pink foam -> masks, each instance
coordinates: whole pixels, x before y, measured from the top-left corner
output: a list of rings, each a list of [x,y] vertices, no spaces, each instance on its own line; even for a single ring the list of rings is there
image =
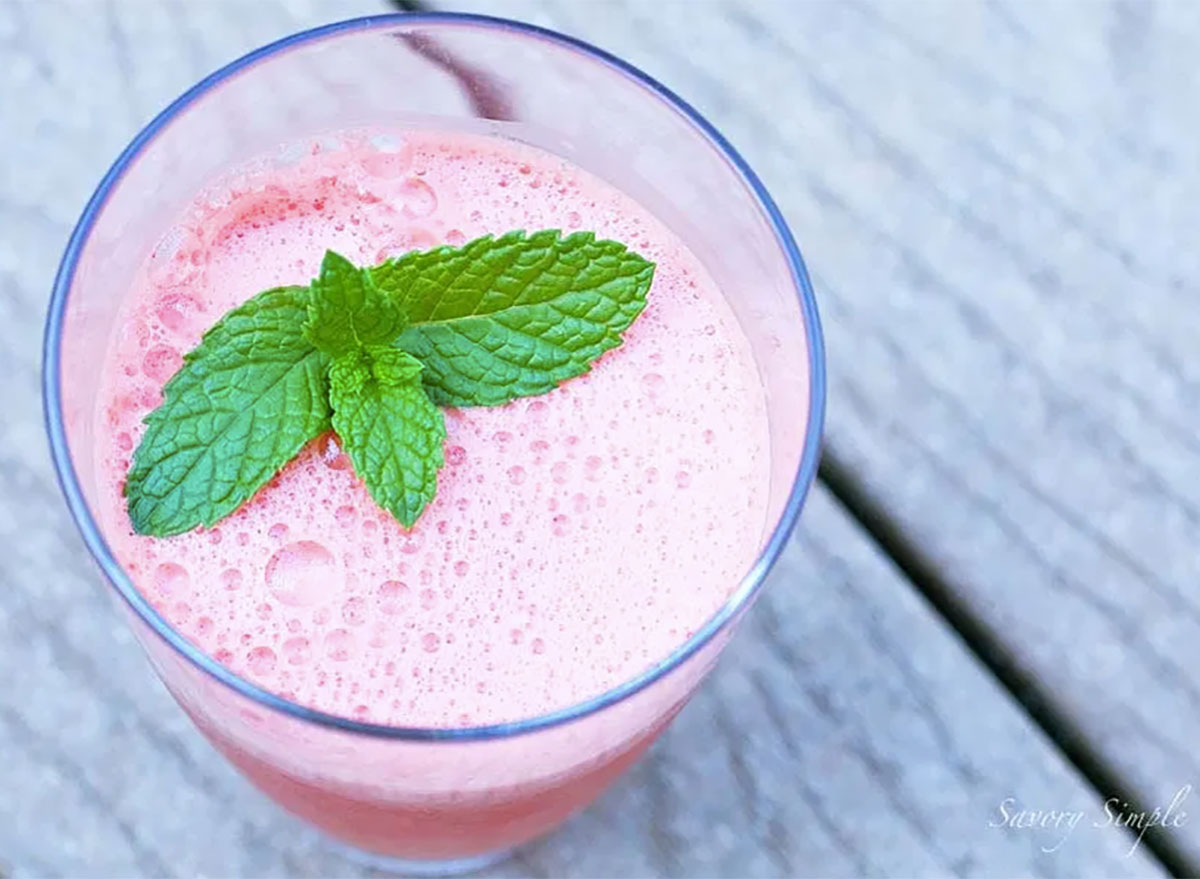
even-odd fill
[[[154,251],[129,295],[126,320],[109,353],[97,417],[105,535],[139,587],[173,625],[236,672],[291,699],[343,715],[405,725],[453,726],[511,720],[561,708],[609,689],[659,661],[705,622],[734,589],[758,552],[766,506],[768,453],[764,398],[749,347],[724,299],[694,258],[670,232],[630,198],[558,158],[508,141],[456,134],[408,132],[380,137],[349,135],[290,151],[297,163],[262,162],[203,193]],[[619,347],[555,392],[498,408],[447,411],[446,459],[436,498],[410,533],[372,503],[331,434],[314,442],[247,505],[213,529],[164,540],[132,534],[120,489],[146,413],[160,401],[162,383],[208,326],[231,307],[270,285],[308,283],[328,246],[366,264],[415,247],[466,241],[484,233],[547,228],[586,229],[624,242],[659,264],[647,309]]]

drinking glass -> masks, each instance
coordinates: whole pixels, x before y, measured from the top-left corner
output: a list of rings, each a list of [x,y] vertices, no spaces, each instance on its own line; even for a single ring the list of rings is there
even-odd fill
[[[287,809],[388,868],[445,872],[477,867],[551,828],[588,803],[645,751],[705,676],[784,546],[815,474],[824,407],[824,361],[815,301],[799,252],[777,208],[749,167],[714,128],[674,94],[622,60],[569,37],[524,24],[480,16],[433,13],[377,16],[338,23],[290,36],[235,61],[189,89],[137,135],[104,177],[72,234],[55,281],[45,336],[44,391],[49,438],[62,489],[83,536],[162,681],[205,736],[260,789]],[[655,213],[686,243],[716,280],[751,342],[768,403],[770,446],[769,508],[758,557],[726,601],[698,631],[647,671],[588,701],[517,722],[454,729],[387,726],[326,714],[262,689],[217,662],[172,628],[140,594],[111,551],[95,514],[99,492],[92,452],[99,376],[132,275],[149,253],[168,256],[178,241],[170,222],[212,179],[275,149],[278,163],[298,160],[281,146],[361,126],[459,129],[516,139],[550,151],[609,181]]]

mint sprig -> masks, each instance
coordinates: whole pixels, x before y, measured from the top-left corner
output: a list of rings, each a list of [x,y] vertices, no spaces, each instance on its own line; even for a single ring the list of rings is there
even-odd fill
[[[266,290],[226,314],[206,334],[163,389],[163,403],[149,415],[124,488],[131,522],[138,533],[164,537],[216,523],[251,497],[309,441],[332,426],[372,498],[410,528],[435,495],[446,432],[439,406],[490,406],[546,392],[589,369],[594,360],[621,343],[622,334],[642,311],[656,266],[620,244],[580,232],[563,238],[557,230],[481,237],[465,245],[411,253],[372,268],[360,268],[333,251],[326,252],[318,277],[308,286]]]

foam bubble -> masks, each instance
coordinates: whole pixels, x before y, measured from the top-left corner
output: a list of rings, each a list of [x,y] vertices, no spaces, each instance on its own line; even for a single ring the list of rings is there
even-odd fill
[[[182,355],[173,347],[159,344],[153,347],[144,356],[141,369],[144,375],[160,384],[165,383],[179,368],[182,364]]]
[[[359,160],[362,167],[367,173],[378,178],[389,179],[400,177],[408,171],[412,162],[412,150],[407,144],[397,144],[394,149],[382,149],[372,152],[366,152]]]
[[[161,594],[176,596],[186,594],[189,590],[191,580],[189,572],[181,565],[171,562],[167,562],[157,566],[154,570],[154,585]]]
[[[310,540],[303,540],[288,544],[275,552],[267,562],[265,574],[268,589],[282,603],[294,606],[308,606],[316,603],[336,590],[335,578],[336,574],[334,557],[323,544]]]
[[[311,641],[307,637],[299,636],[289,638],[283,642],[281,649],[286,661],[292,665],[303,665],[308,663],[312,657]]]
[[[249,653],[247,659],[247,665],[251,674],[260,677],[264,677],[274,672],[277,662],[277,657],[273,649],[266,646],[260,646],[252,649]]]
[[[335,629],[326,635],[324,641],[326,656],[330,659],[337,662],[343,662],[351,658],[352,651],[355,645],[355,640],[353,635],[345,629]]]
[[[438,205],[438,199],[432,187],[422,179],[410,178],[400,187],[397,193],[397,201],[402,205],[401,209],[405,216],[411,218],[419,218],[428,216],[436,210]]]
[[[410,591],[406,584],[397,580],[387,580],[380,584],[377,591],[379,608],[382,613],[389,615],[396,615],[404,612],[408,602]]]

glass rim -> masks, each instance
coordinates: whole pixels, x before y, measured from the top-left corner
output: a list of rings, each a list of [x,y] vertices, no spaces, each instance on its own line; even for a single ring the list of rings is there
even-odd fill
[[[675,93],[629,63],[586,42],[543,27],[492,16],[445,12],[374,14],[299,31],[251,51],[201,79],[163,109],[124,148],[90,197],[69,239],[54,281],[43,340],[42,383],[44,417],[57,477],[71,513],[90,552],[113,587],[153,633],[202,672],[251,701],[285,715],[321,726],[383,739],[422,741],[472,741],[505,738],[573,722],[631,697],[680,666],[728,626],[757,593],[787,543],[817,471],[824,418],[826,387],[823,339],[813,290],[802,256],[780,211],[750,166],[716,128]],[[601,64],[643,88],[686,119],[733,168],[754,197],[788,263],[805,324],[809,382],[809,400],[804,448],[786,503],[757,559],[725,602],[695,633],[652,667],[594,697],[554,711],[519,720],[459,728],[404,727],[354,720],[293,702],[241,677],[185,638],[141,594],[112,553],[82,493],[67,444],[61,406],[61,346],[64,317],[79,258],[114,187],[163,128],[213,88],[259,63],[287,50],[332,37],[381,28],[416,25],[463,25],[510,32],[555,44]]]

